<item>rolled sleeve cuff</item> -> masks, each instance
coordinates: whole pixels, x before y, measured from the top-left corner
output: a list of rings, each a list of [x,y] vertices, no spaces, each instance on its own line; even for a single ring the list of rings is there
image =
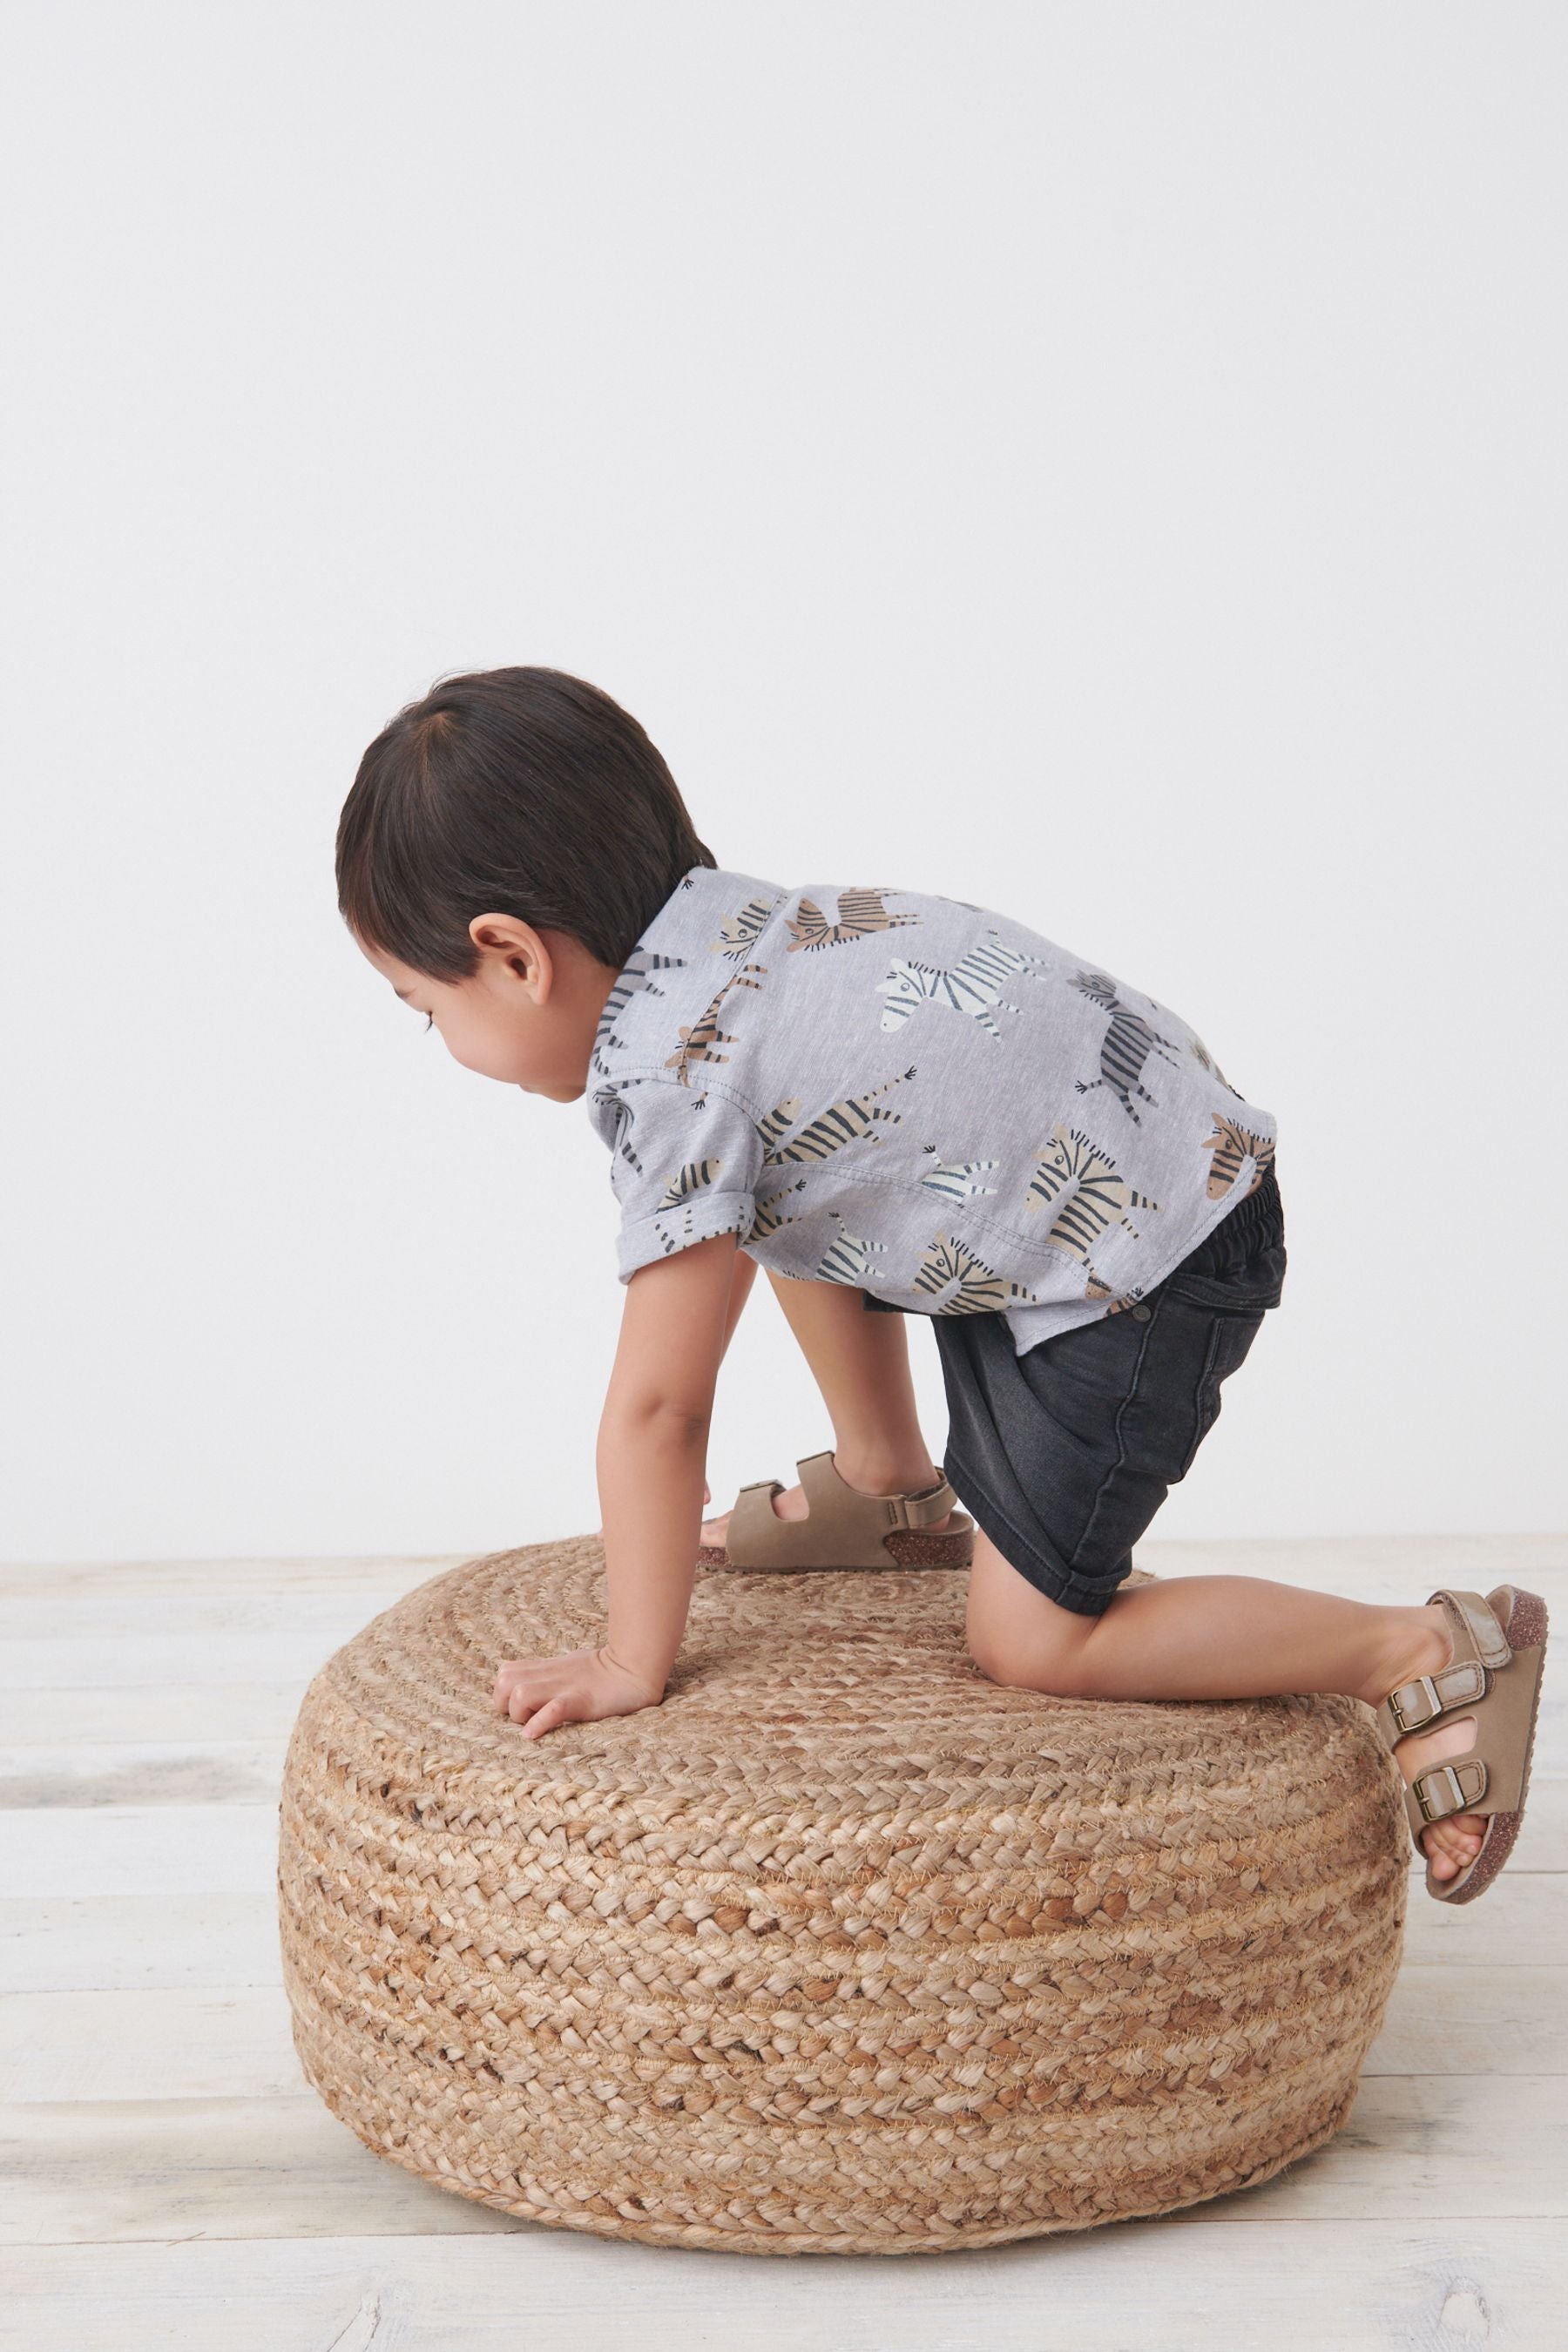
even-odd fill
[[[624,1285],[643,1265],[675,1254],[700,1242],[733,1230],[743,1242],[751,1232],[756,1211],[751,1193],[708,1192],[680,1206],[623,1226],[617,1237],[618,1278]]]

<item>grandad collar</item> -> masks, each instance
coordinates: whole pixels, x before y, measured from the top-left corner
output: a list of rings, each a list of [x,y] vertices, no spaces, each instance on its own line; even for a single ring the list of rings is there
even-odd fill
[[[725,950],[736,956],[753,939],[783,894],[776,884],[731,869],[694,866],[689,867],[645,929],[638,946],[647,955],[688,961]]]
[[[734,870],[697,865],[689,868],[650,920],[611,986],[597,1026],[590,1066],[589,1100],[592,1107],[594,1083],[608,1080],[626,1010],[659,972],[721,953],[738,963],[785,894],[777,883]]]

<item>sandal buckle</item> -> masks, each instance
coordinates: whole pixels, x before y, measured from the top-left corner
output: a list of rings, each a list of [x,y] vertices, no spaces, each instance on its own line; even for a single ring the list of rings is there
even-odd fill
[[[1386,1703],[1394,1723],[1402,1735],[1418,1728],[1437,1717],[1443,1712],[1443,1704],[1432,1675],[1423,1674],[1389,1694]],[[1405,1694],[1412,1691],[1419,1693],[1426,1703],[1426,1712],[1418,1715],[1408,1713],[1402,1702]]]
[[[1445,1818],[1449,1813],[1466,1810],[1468,1804],[1457,1771],[1452,1765],[1434,1766],[1416,1778],[1412,1784],[1424,1822],[1430,1822]],[[1426,1783],[1446,1780],[1453,1800],[1452,1804],[1438,1811],[1429,1804],[1426,1794]]]

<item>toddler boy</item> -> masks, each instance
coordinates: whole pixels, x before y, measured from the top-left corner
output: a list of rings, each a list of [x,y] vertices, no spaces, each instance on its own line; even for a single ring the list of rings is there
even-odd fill
[[[716,865],[644,730],[596,688],[552,669],[509,668],[447,679],[397,717],[366,751],[338,827],[339,906],[364,955],[470,1070],[586,1110],[610,1154],[625,1307],[596,1445],[607,1599],[605,1639],[589,1648],[500,1665],[493,1701],[526,1735],[660,1703],[680,1644],[704,1527],[706,1440],[720,1364],[758,1265],[764,1267],[809,1360],[835,1427],[834,1472],[851,1494],[928,1507],[912,1520],[940,1533],[954,1494],[974,1515],[966,1633],[976,1665],[1001,1683],[1087,1696],[1158,1699],[1336,1690],[1378,1706],[1416,1691],[1479,1688],[1465,1643],[1509,1655],[1490,1604],[1471,1594],[1390,1609],[1239,1576],[1129,1582],[1132,1546],[1218,1416],[1221,1391],[1281,1296],[1286,1259],[1272,1116],[1233,1086],[1193,1028],[1166,1005],[1005,913],[874,877],[791,885]],[[1419,1792],[1431,1891],[1475,1864],[1492,1806],[1439,1761],[1462,1750],[1474,1718],[1397,1740],[1396,1759]],[[931,1319],[950,1408],[942,1477],[918,1431],[900,1314]],[[805,1507],[799,1489],[777,1498],[776,1556]]]

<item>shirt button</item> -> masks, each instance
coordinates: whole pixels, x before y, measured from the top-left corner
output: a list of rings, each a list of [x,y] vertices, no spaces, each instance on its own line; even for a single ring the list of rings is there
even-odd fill
[[[1131,1311],[1134,1319],[1145,1321],[1150,1320],[1152,1310],[1145,1305],[1141,1304],[1133,1307]]]

